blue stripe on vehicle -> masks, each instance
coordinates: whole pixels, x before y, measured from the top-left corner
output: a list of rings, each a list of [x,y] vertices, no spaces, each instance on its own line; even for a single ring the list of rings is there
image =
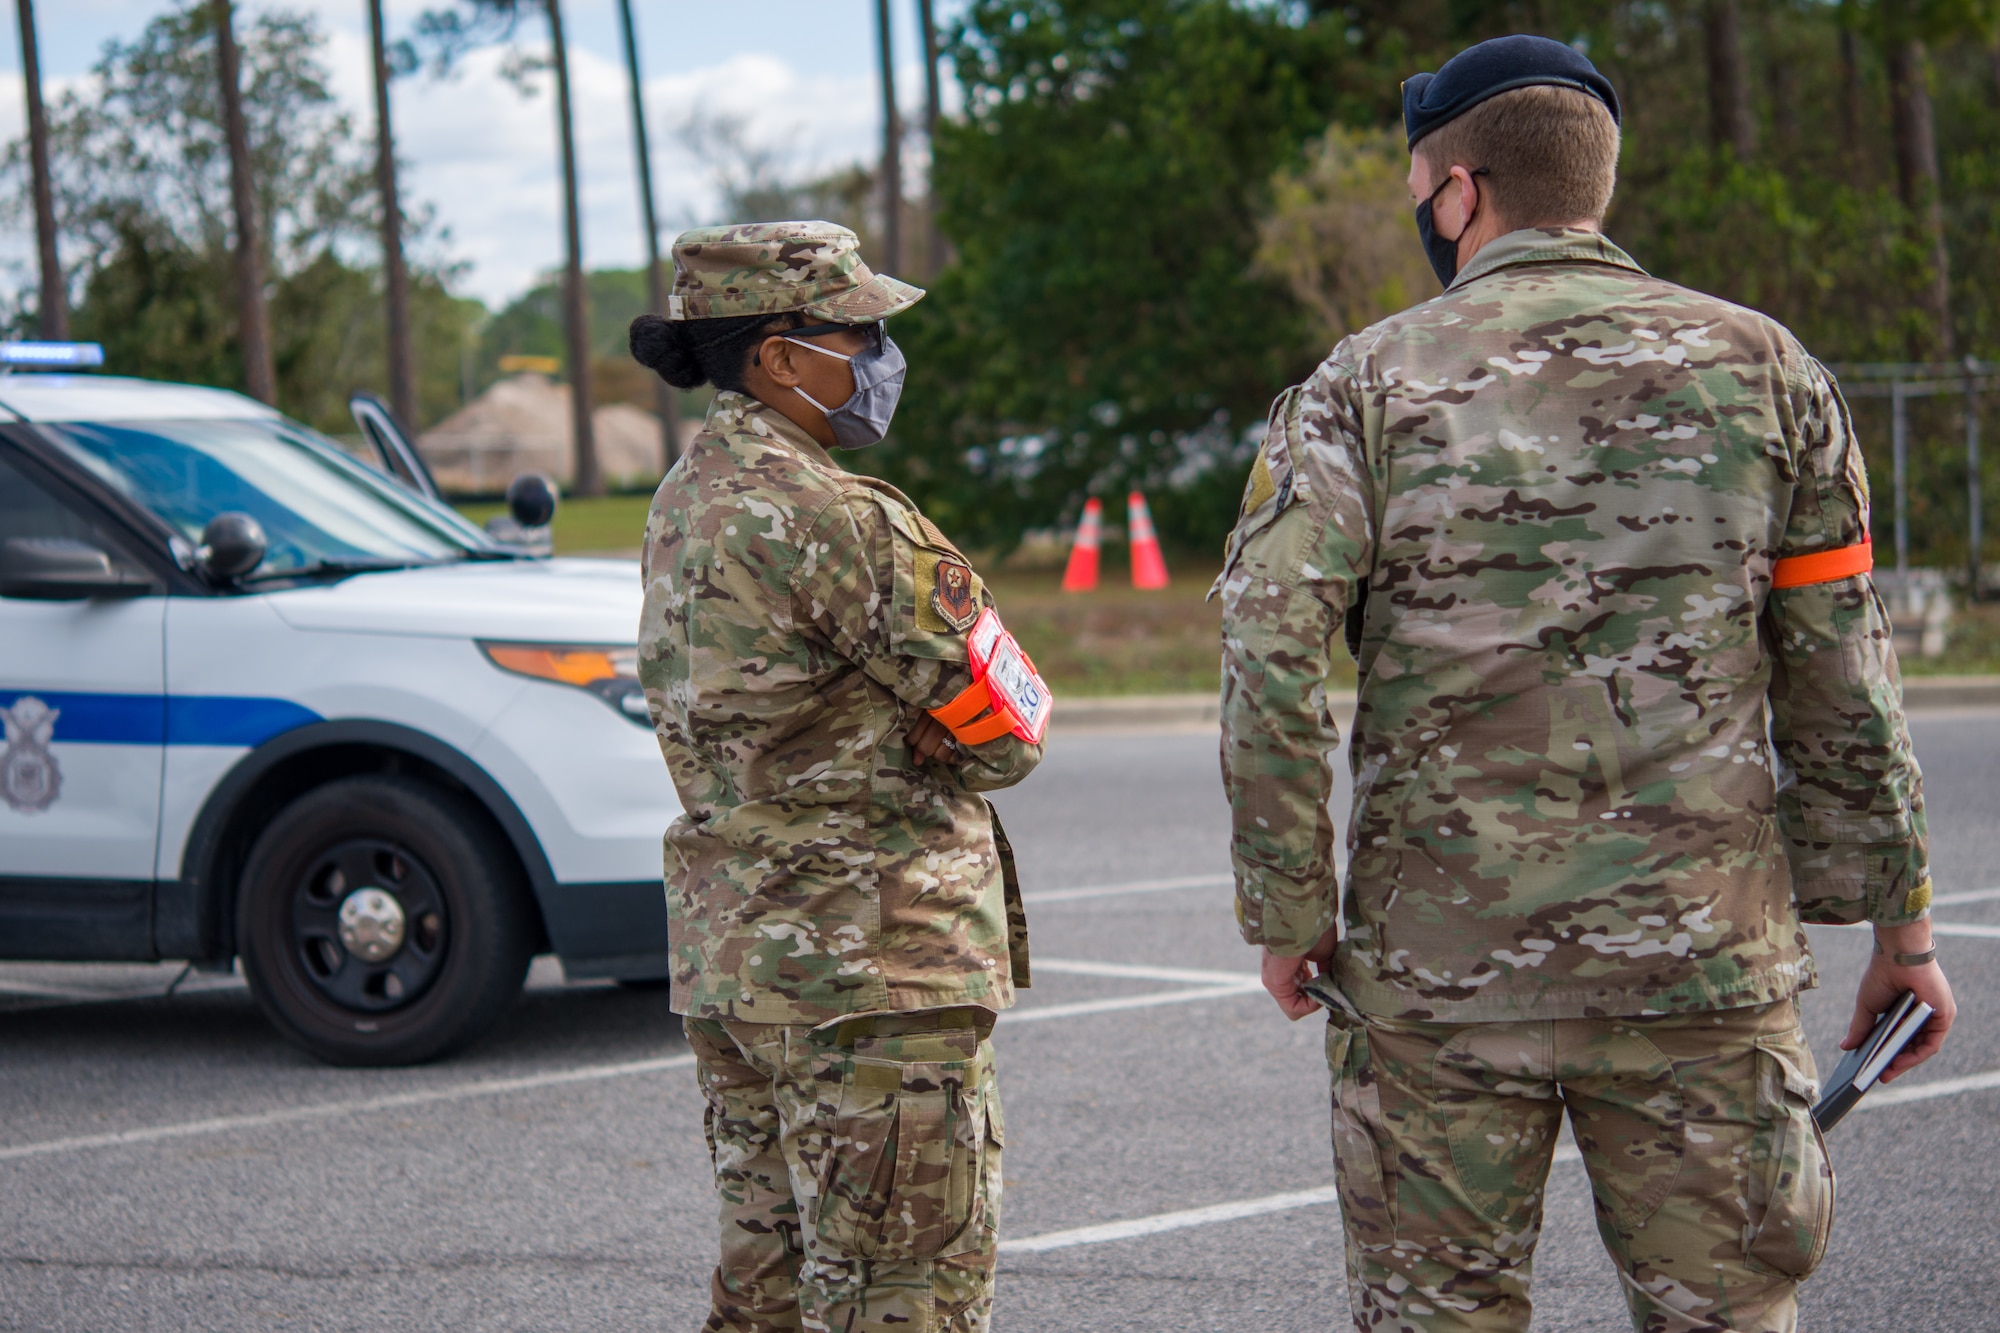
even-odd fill
[[[0,708],[10,708],[21,698],[30,694],[57,712],[53,740],[58,743],[130,745],[192,745],[249,748],[302,725],[322,720],[318,714],[292,702],[272,698],[0,690]]]
[[[321,720],[320,715],[294,703],[280,699],[245,697],[167,696],[166,703],[166,736],[169,745],[254,746],[290,730]]]
[[[162,695],[57,692],[53,691],[0,691],[0,708],[11,708],[23,695],[31,695],[58,712],[53,739],[57,742],[98,744],[159,745],[165,741],[165,699]]]

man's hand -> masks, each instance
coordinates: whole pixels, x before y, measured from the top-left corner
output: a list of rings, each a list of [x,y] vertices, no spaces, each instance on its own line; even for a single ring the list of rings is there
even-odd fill
[[[1922,952],[1932,947],[1930,923],[1927,919],[1907,926],[1874,928],[1880,951],[1872,956],[1857,995],[1854,1015],[1839,1048],[1849,1051],[1868,1039],[1877,1018],[1906,990],[1935,1010],[1926,1025],[1882,1075],[1880,1082],[1888,1083],[1930,1058],[1941,1048],[1956,1016],[1955,998],[1940,965],[1934,961],[1918,967],[1897,967],[1889,954]]]
[[[946,727],[926,713],[906,735],[917,765],[927,764],[934,760],[948,764],[959,763],[963,756],[957,744]]]
[[[1320,1004],[1301,990],[1302,983],[1326,971],[1334,952],[1337,937],[1335,931],[1329,930],[1310,950],[1298,957],[1281,957],[1265,947],[1262,954],[1261,973],[1262,984],[1290,1020],[1299,1021],[1321,1008]]]

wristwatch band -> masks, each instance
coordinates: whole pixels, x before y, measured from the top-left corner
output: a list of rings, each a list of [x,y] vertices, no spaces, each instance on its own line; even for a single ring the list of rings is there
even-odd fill
[[[1913,967],[1924,966],[1936,960],[1937,949],[1934,943],[1930,948],[1920,952],[1887,954],[1891,962],[1898,967]],[[1886,954],[1878,940],[1875,945],[1875,953]]]

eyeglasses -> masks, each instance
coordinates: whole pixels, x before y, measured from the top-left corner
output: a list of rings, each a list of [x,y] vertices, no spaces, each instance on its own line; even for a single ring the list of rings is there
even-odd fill
[[[860,331],[868,335],[873,345],[879,348],[884,329],[885,320],[867,324],[821,323],[785,331],[777,335],[788,339],[820,337],[842,332]]]

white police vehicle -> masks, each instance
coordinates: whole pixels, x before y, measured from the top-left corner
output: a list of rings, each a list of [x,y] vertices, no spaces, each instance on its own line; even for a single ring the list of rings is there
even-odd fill
[[[48,960],[184,960],[219,970],[239,959],[258,1002],[283,1035],[330,1062],[383,1065],[429,1059],[471,1042],[510,1005],[536,952],[554,951],[568,976],[656,982],[668,973],[659,837],[680,806],[654,740],[634,668],[640,581],[629,563],[536,557],[471,525],[438,500],[428,475],[376,404],[357,402],[357,415],[383,466],[367,467],[326,438],[237,393],[90,374],[0,373],[0,958]],[[18,344],[0,347],[0,363],[95,364],[90,345]],[[516,519],[545,522],[554,496],[518,486]]]

